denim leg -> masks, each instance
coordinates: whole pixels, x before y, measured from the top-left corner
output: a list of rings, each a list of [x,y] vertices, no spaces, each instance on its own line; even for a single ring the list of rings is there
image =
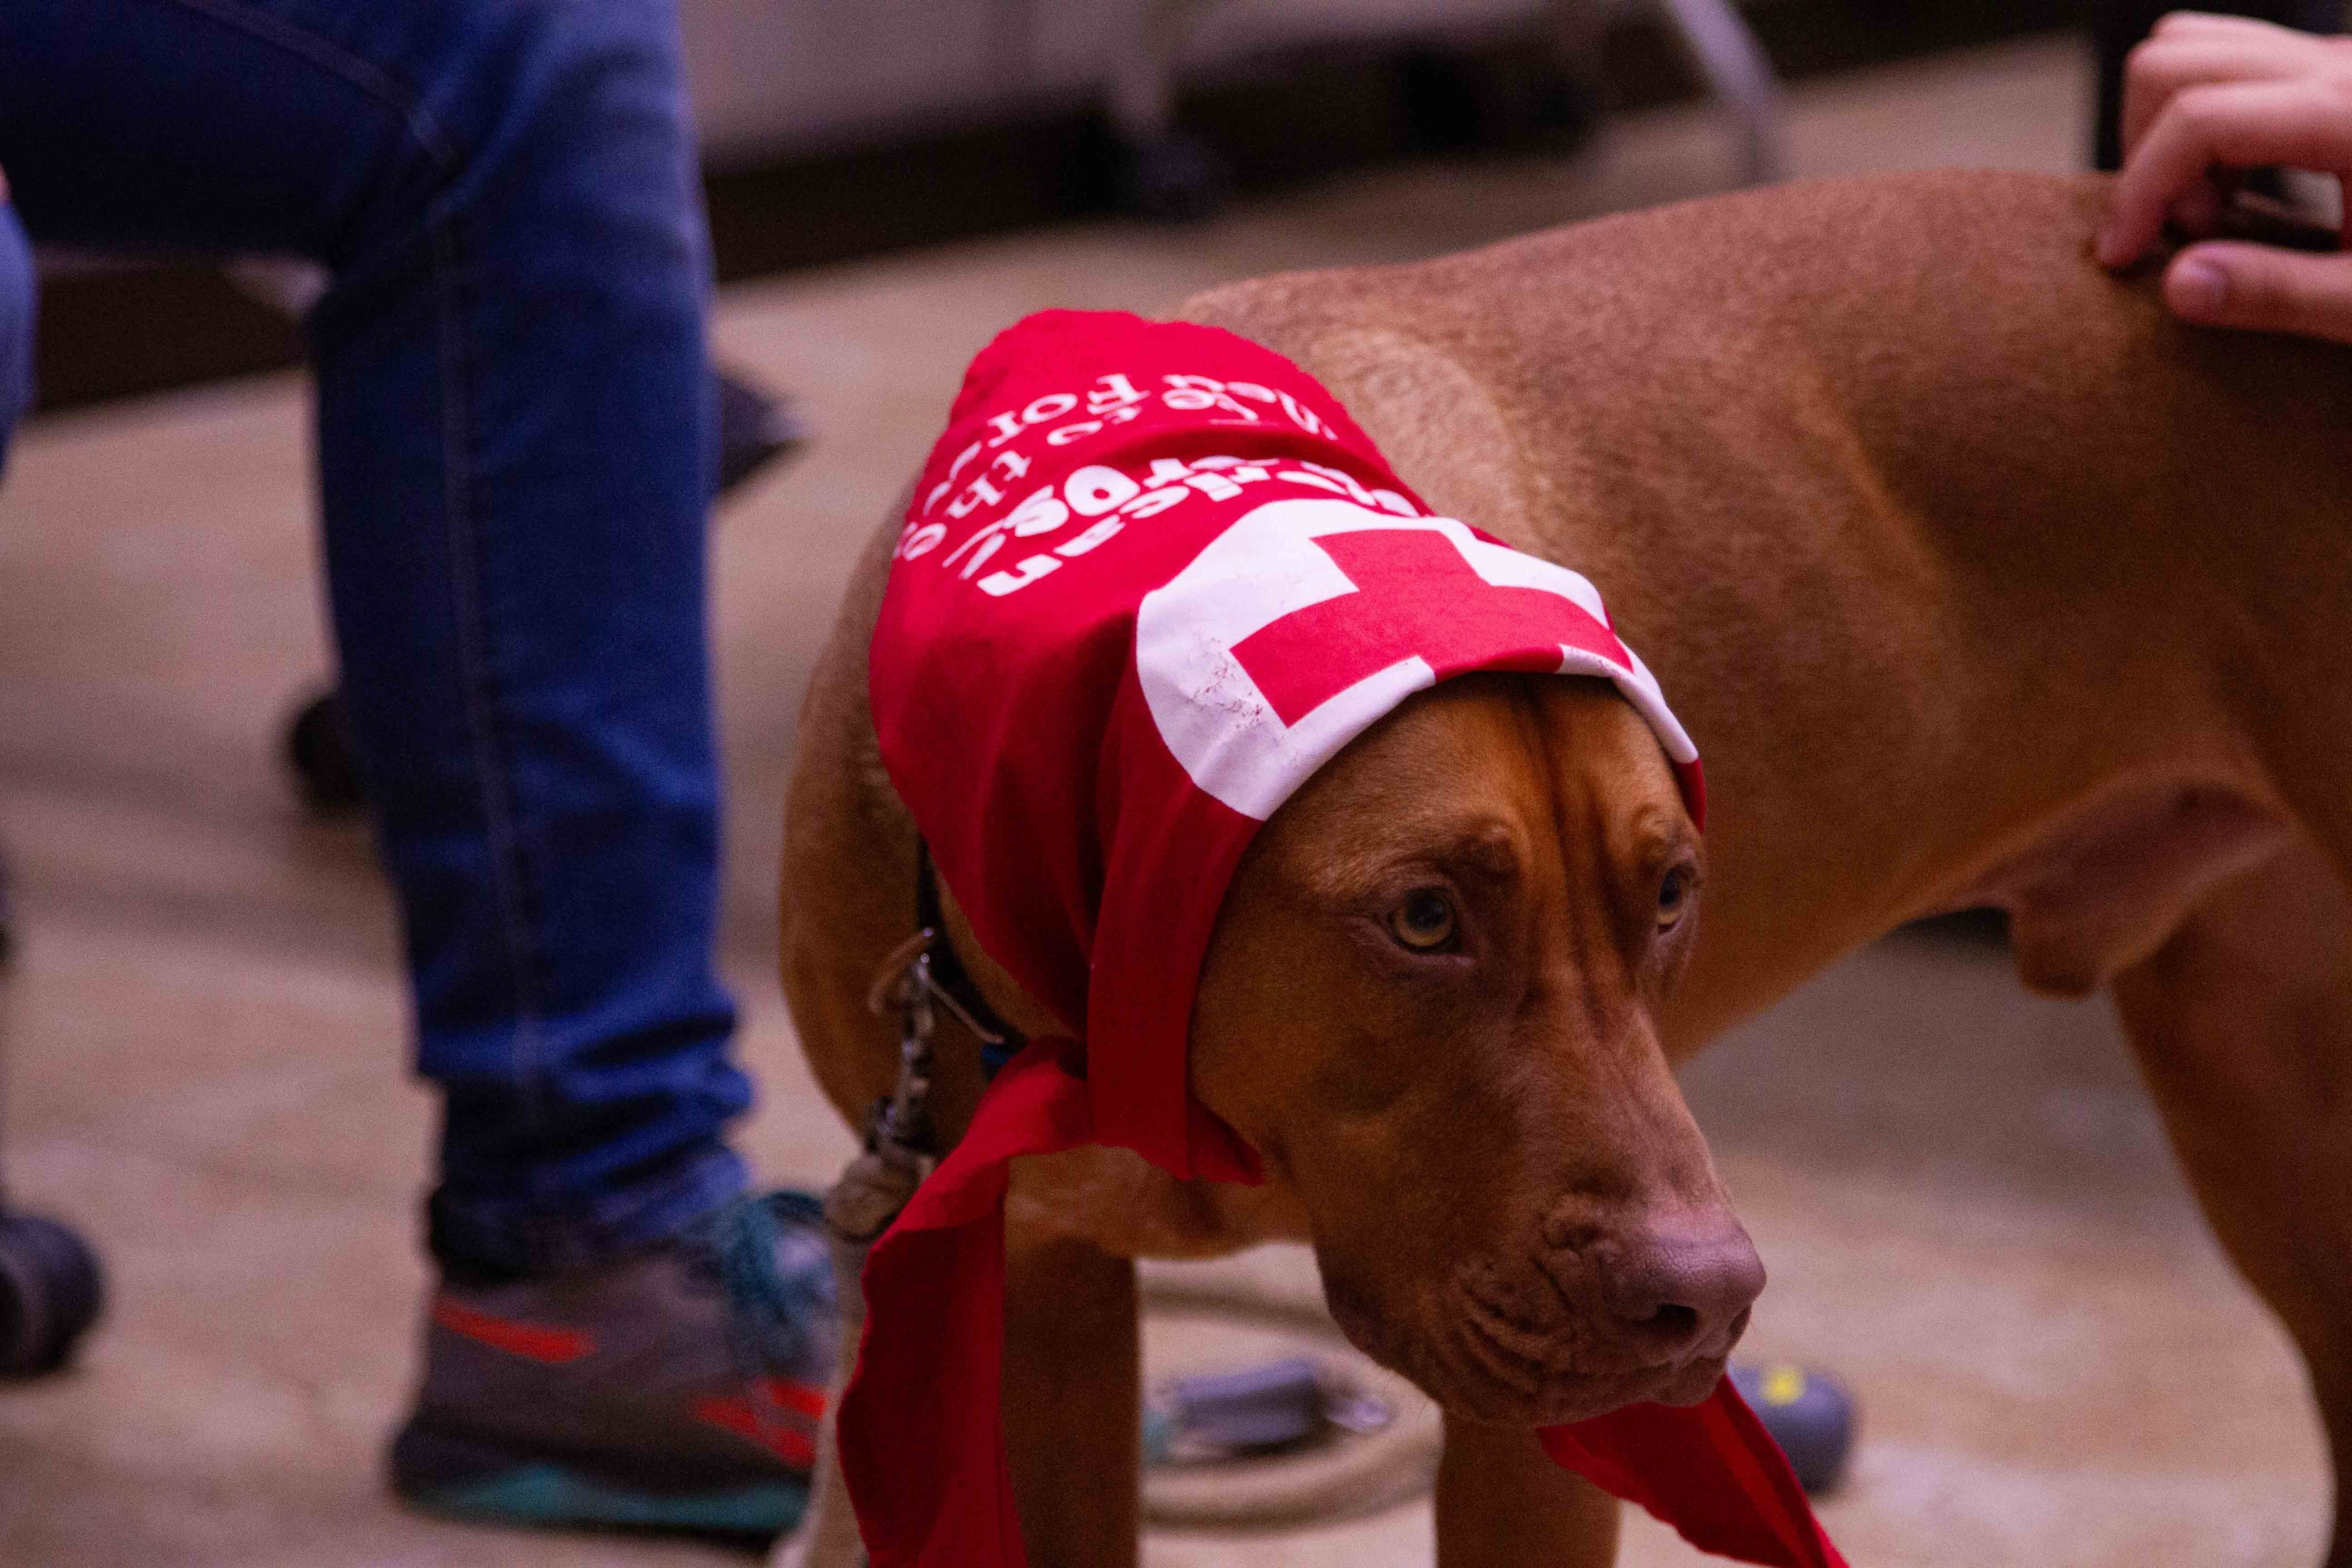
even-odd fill
[[[13,0],[0,11],[0,155],[35,235],[122,247],[296,250],[327,263],[336,280],[307,324],[318,372],[319,450],[330,587],[353,739],[403,907],[424,1071],[446,1090],[442,1180],[431,1205],[433,1246],[446,1260],[500,1269],[559,1270],[667,1236],[740,1190],[746,1175],[719,1134],[751,1093],[727,1053],[732,1006],[713,973],[718,815],[705,626],[704,521],[714,434],[702,336],[707,266],[673,6],[656,0]]]
[[[0,466],[4,466],[10,437],[31,401],[37,295],[36,277],[27,238],[13,207],[0,200]]]

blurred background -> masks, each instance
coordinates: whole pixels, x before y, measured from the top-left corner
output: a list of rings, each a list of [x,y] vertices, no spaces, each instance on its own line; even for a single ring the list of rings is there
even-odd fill
[[[333,680],[318,578],[296,268],[47,257],[40,405],[0,490],[0,835],[13,952],[0,976],[0,1158],[13,1202],[71,1217],[107,1258],[110,1314],[65,1373],[0,1388],[0,1563],[743,1563],[725,1547],[472,1530],[398,1512],[377,1480],[377,1449],[408,1394],[425,1269],[415,1241],[432,1102],[409,1079],[394,921],[360,819],[288,763],[289,721]],[[738,384],[740,476],[714,528],[717,650],[730,789],[725,959],[763,1095],[743,1140],[766,1178],[822,1187],[852,1147],[803,1069],[773,974],[779,816],[801,693],[853,559],[934,437],[967,358],[1015,316],[1052,305],[1165,311],[1206,285],[1278,269],[1401,260],[1765,179],[1953,164],[2068,171],[2091,165],[2120,47],[2161,8],[2082,0],[1818,0],[1544,5],[1504,0],[1234,0],[1212,6],[1067,0],[687,0],[718,279],[714,346]],[[1688,1090],[1773,1274],[1748,1352],[1831,1369],[1860,1399],[1861,1446],[1823,1516],[1858,1564],[2309,1564],[2323,1541],[2327,1488],[2298,1363],[2205,1237],[2105,1011],[2021,995],[1992,927],[1906,932],[1828,974],[1696,1064]],[[1425,1500],[1280,1531],[1161,1530],[1146,1547],[1151,1568],[1427,1563]],[[1313,1298],[1311,1261],[1283,1252],[1252,1265],[1271,1289]],[[1665,1533],[1637,1521],[1626,1563],[1696,1561]],[[2282,0],[2272,15],[2324,26],[2341,7]]]

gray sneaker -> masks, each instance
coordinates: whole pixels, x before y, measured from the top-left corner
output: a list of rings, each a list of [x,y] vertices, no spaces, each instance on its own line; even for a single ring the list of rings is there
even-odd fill
[[[402,1499],[432,1511],[477,1520],[545,1525],[613,1526],[772,1535],[793,1528],[805,1507],[817,1433],[836,1354],[836,1315],[820,1202],[802,1193],[741,1198],[671,1244],[574,1277],[467,1287],[445,1279],[429,1310],[425,1376],[414,1412],[391,1446],[391,1484]]]

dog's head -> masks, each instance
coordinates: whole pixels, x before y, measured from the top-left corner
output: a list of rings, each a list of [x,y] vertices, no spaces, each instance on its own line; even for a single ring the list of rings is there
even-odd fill
[[[1193,1094],[1250,1141],[1307,1215],[1330,1306],[1351,1340],[1461,1415],[1511,1426],[1568,1422],[1643,1400],[1693,1404],[1710,1392],[1765,1280],[1663,1055],[1654,1018],[1690,952],[1704,873],[1701,845],[1653,731],[1601,680],[1475,675],[1414,697],[1358,739],[1289,799],[1257,837],[1229,889],[1197,995],[1192,1056]]]

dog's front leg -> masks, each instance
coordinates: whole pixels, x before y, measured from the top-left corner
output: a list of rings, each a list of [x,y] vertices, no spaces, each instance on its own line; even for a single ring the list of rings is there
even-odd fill
[[[1611,1568],[1616,1558],[1619,1506],[1614,1499],[1580,1477],[1559,1468],[1546,1454],[1532,1429],[1486,1426],[1447,1415],[1436,1492],[1437,1562],[1440,1568]]]
[[[1018,1163],[1006,1214],[1007,1270],[1002,1409],[1014,1493],[1031,1568],[1125,1568],[1138,1562],[1140,1490],[1139,1329],[1136,1282],[1132,1261],[1108,1255],[1060,1224],[1067,1210],[1025,1190]]]

